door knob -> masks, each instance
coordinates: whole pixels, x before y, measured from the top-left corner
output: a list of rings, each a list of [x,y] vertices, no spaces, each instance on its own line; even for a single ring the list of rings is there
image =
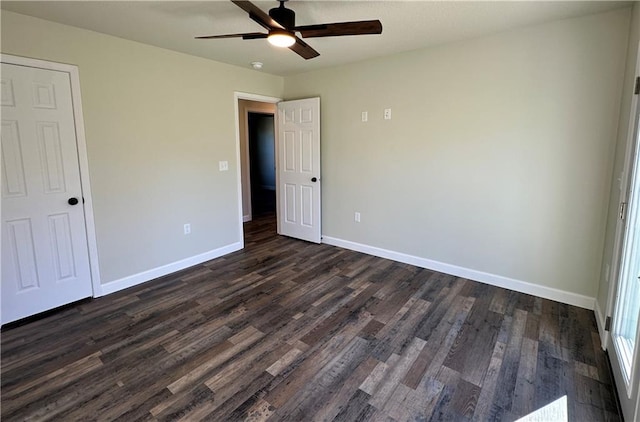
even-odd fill
[[[79,202],[77,198],[73,197],[68,199],[68,204],[74,206],[72,205],[77,205]]]
[[[317,178],[316,177],[312,177],[314,178],[311,178],[311,182],[315,182],[313,183],[317,182]]]

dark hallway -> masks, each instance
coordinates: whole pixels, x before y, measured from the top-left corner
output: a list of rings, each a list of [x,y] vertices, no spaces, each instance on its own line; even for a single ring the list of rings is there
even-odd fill
[[[275,213],[276,209],[275,153],[274,122],[274,116],[269,114],[255,113],[248,113],[250,169],[252,215],[254,218],[262,215]]]

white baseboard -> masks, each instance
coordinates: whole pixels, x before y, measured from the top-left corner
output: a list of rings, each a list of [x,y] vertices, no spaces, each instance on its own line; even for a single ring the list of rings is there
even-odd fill
[[[496,286],[552,300],[559,302],[593,310],[595,303],[595,298],[532,283],[449,264],[367,245],[327,236],[322,236],[322,242],[331,245],[412,265]]]
[[[243,222],[247,222],[252,220],[251,216],[249,215],[244,215],[243,218]]]
[[[600,308],[599,304],[596,300],[594,309],[595,317],[599,334],[601,341],[601,346],[603,350],[607,350],[608,334],[605,330],[606,322],[606,316]]]
[[[238,250],[242,249],[242,242],[237,242],[232,244],[191,257],[133,275],[109,282],[102,285],[100,297],[109,294],[131,287],[138,285],[143,283],[181,270],[222,256]]]

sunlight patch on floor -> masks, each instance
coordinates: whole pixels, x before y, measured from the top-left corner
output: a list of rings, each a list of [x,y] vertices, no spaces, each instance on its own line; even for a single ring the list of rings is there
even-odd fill
[[[567,396],[564,396],[559,399],[517,420],[516,422],[568,422],[567,401]]]

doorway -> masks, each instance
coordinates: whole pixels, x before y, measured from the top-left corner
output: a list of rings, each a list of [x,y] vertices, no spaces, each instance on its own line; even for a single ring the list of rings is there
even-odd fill
[[[239,229],[239,240],[244,248],[244,223],[251,221],[254,213],[252,201],[250,151],[248,137],[248,113],[266,114],[274,116],[275,142],[274,148],[275,166],[275,207],[276,233],[317,243],[321,243],[320,160],[320,98],[313,98],[284,102],[276,98],[235,92],[234,96],[236,111],[237,136],[238,186],[240,202],[238,201],[240,222]]]
[[[251,217],[254,218],[266,215],[276,215],[276,176],[275,141],[274,114],[248,112],[247,120],[248,134],[249,161],[251,210]]]
[[[263,101],[261,97],[253,98],[248,93],[246,97],[238,97],[236,103],[238,112],[237,116],[238,132],[238,139],[240,170],[241,210],[242,222],[245,223],[252,220],[254,215],[254,200],[260,200],[258,191],[254,198],[253,192],[253,184],[256,183],[260,187],[260,180],[251,180],[258,179],[256,173],[259,169],[252,169],[252,161],[249,134],[250,130],[249,123],[249,115],[259,115],[266,118],[271,117],[275,123],[274,117],[277,110],[276,99],[271,100],[267,97]],[[260,131],[253,127],[252,132]],[[275,130],[271,130],[274,132],[273,138],[275,141]],[[275,192],[275,178],[273,184]],[[241,237],[242,239],[244,230],[242,230]],[[261,141],[265,144],[269,141]],[[253,147],[254,153],[257,148]],[[261,123],[264,124],[263,118]]]

